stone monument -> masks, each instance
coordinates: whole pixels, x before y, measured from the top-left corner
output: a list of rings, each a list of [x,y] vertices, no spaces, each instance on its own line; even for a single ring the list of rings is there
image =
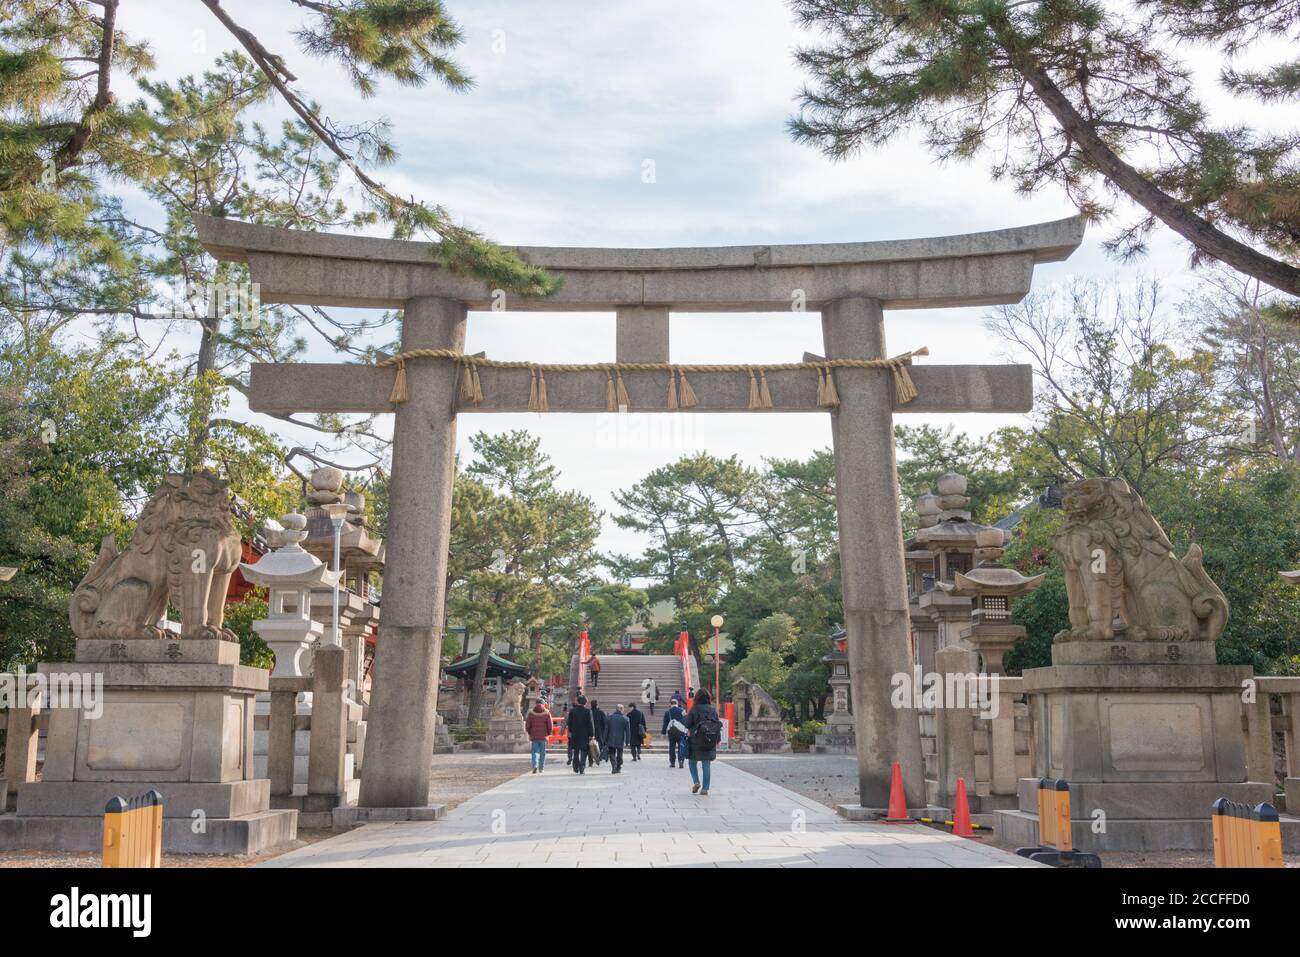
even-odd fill
[[[1066,574],[1070,627],[1055,636],[1050,667],[1026,670],[1022,679],[1033,709],[1037,774],[1070,782],[1074,846],[1083,850],[1170,848],[1205,849],[1211,846],[1210,806],[1220,796],[1252,805],[1272,799],[1273,783],[1248,781],[1241,694],[1252,673],[1248,666],[1216,665],[1215,644],[1228,618],[1228,602],[1201,566],[1201,549],[1193,543],[1181,560],[1141,498],[1121,479],[1094,478],[1073,482],[1062,490],[1066,521],[1054,544]],[[999,811],[998,827],[1009,843],[1028,845],[1037,841],[1036,778],[1020,780],[1019,810]]]
[[[733,683],[733,698],[742,730],[739,736],[739,750],[743,753],[771,753],[791,751],[779,705],[760,685],[742,678]],[[739,715],[746,712],[746,716],[740,720]]]
[[[524,753],[530,751],[530,742],[524,726],[522,703],[527,690],[526,685],[520,681],[514,681],[507,685],[501,698],[497,703],[489,720],[486,739],[487,750],[496,753]]]
[[[835,648],[821,660],[830,668],[828,680],[832,690],[832,711],[827,717],[824,731],[816,736],[810,750],[815,753],[856,754],[853,719],[850,701],[850,682],[846,645],[847,633],[843,630],[831,636]]]
[[[0,847],[83,850],[100,846],[104,807],[109,798],[158,790],[164,798],[164,849],[177,853],[252,853],[295,839],[297,812],[270,809],[269,780],[257,777],[252,762],[255,696],[268,688],[268,671],[240,665],[240,644],[222,624],[227,581],[238,563],[241,542],[231,519],[228,483],[209,473],[170,475],[148,503],[125,551],[107,538],[93,567],[74,593],[69,613],[77,642],[74,663],[42,663],[39,672],[48,676],[76,673],[103,686],[99,703],[51,701],[43,779],[20,786],[16,815],[0,818]],[[156,625],[169,601],[182,610],[181,637],[165,636]]]

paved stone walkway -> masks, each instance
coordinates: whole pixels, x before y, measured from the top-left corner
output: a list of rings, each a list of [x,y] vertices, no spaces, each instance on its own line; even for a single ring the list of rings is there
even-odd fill
[[[722,762],[715,762],[710,796],[691,795],[688,771],[668,769],[662,754],[626,764],[622,775],[612,776],[605,764],[578,777],[552,756],[544,773],[523,775],[464,802],[440,821],[375,823],[266,861],[262,867],[485,867],[662,867],[685,866],[987,867],[1038,866],[992,846],[952,836],[924,826],[849,823],[823,805]]]

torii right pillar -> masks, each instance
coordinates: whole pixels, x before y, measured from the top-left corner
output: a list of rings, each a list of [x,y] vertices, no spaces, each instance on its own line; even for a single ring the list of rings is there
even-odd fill
[[[842,588],[858,760],[860,806],[864,809],[887,808],[894,759],[900,762],[908,808],[925,807],[924,779],[919,724],[916,708],[894,708],[890,686],[894,675],[902,673],[911,682],[912,658],[909,637],[909,618],[893,428],[893,377],[874,369],[840,369],[833,372],[841,404],[832,414]],[[881,302],[866,297],[835,300],[821,312],[827,359],[874,359],[887,357]]]

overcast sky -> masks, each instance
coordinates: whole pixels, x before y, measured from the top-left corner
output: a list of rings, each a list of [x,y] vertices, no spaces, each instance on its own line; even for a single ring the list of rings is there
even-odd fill
[[[447,1],[467,40],[455,57],[477,82],[468,94],[385,84],[371,101],[358,97],[339,70],[299,52],[289,34],[303,19],[289,2],[226,0],[224,6],[285,61],[330,118],[344,124],[385,116],[393,122],[400,160],[379,175],[394,191],[443,204],[468,224],[509,245],[676,246],[853,241],[945,235],[1023,225],[1073,215],[1072,205],[1054,189],[1027,199],[989,178],[984,164],[939,166],[915,137],[846,162],[832,163],[812,148],[793,144],[784,130],[802,80],[791,51],[801,40],[781,0],[632,3]],[[699,449],[759,464],[763,456],[803,457],[831,441],[826,415],[489,415],[464,414],[459,421],[459,445],[467,457],[469,435],[478,430],[530,429],[562,469],[564,485],[587,491],[608,511],[611,491],[631,484],[653,468]],[[817,314],[680,315],[672,321],[672,359],[685,362],[796,361],[804,351],[823,352]],[[608,361],[614,354],[613,314],[471,314],[466,348],[495,358],[546,361]],[[131,0],[120,7],[119,25],[136,40],[149,39],[163,75],[197,72],[234,43],[198,2]],[[928,344],[932,363],[1003,361],[1005,348],[982,329],[983,308],[891,312],[886,316],[889,349],[897,353]],[[1188,280],[1186,251],[1167,230],[1156,232],[1147,258],[1126,268],[1101,251],[1105,229],[1093,229],[1070,261],[1037,268],[1034,287],[1043,288],[1077,274],[1131,281],[1140,275],[1161,277],[1175,301]],[[980,434],[1021,416],[905,416]],[[607,551],[638,550],[638,541],[607,520],[600,545]],[[235,408],[296,442],[315,438]],[[318,344],[310,357],[327,361],[329,348]],[[646,161],[654,163],[654,183],[643,182]]]

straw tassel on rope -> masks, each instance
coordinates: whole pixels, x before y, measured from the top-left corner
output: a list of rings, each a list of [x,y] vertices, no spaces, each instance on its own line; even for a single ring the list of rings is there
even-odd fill
[[[684,370],[679,370],[678,374],[680,378],[679,388],[680,408],[694,408],[697,404],[697,398],[687,378]]]
[[[397,370],[389,401],[394,404],[405,403],[409,398],[404,359],[398,358],[396,362]]]
[[[773,408],[773,403],[764,369],[760,369],[760,398],[761,408]]]
[[[906,367],[911,364],[912,357],[919,355],[928,355],[928,347],[923,347],[913,352],[906,353],[891,360],[897,399],[900,404],[906,404],[916,397],[918,393]]]
[[[678,398],[676,385],[677,378],[674,370],[669,369],[669,375],[667,405],[670,410],[675,410],[679,408]]]
[[[616,373],[616,385],[618,404],[619,409],[624,410],[630,408],[630,401],[620,369]]]
[[[612,412],[616,412],[618,408],[618,404],[616,394],[616,390],[612,374],[609,370],[606,370],[607,376],[607,388],[606,392],[607,404],[607,411]]]
[[[467,361],[464,365],[461,393],[462,399],[475,405],[479,404],[483,399],[477,368],[475,363]]]
[[[751,367],[749,370],[750,384],[749,402],[748,407],[752,409],[760,408],[760,397],[758,385],[754,371]]]
[[[818,368],[819,383],[818,388],[818,406],[826,408],[834,408],[839,406],[840,402],[833,375],[833,370],[828,367]]]

